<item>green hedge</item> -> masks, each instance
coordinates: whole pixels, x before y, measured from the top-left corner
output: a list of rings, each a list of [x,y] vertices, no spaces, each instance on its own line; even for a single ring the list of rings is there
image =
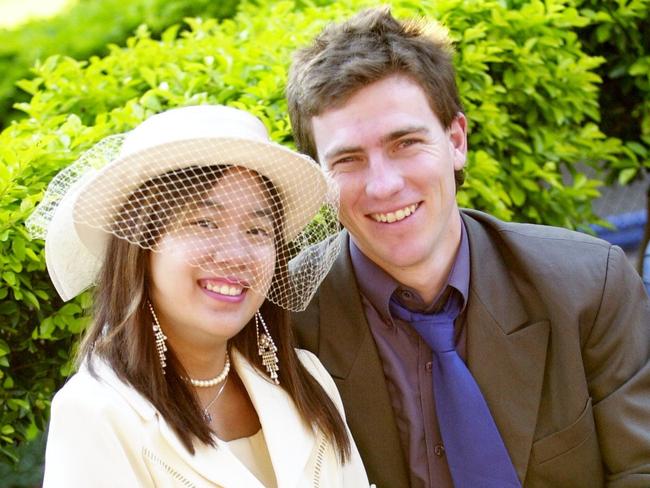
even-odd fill
[[[614,162],[607,167],[609,179],[617,178],[620,184],[626,184],[634,178],[644,174],[641,168],[650,169],[650,0],[576,0],[583,14],[590,19],[590,24],[580,32],[585,51],[591,53],[598,53],[605,57],[606,61],[598,70],[603,82],[600,99],[600,108],[602,119],[601,126],[605,133],[624,139],[628,157]]]
[[[45,427],[50,398],[71,371],[70,359],[78,335],[87,323],[88,293],[65,305],[58,299],[45,275],[42,242],[29,240],[22,225],[53,175],[103,136],[130,129],[149,115],[174,106],[203,103],[225,103],[247,108],[264,120],[276,141],[290,145],[292,141],[283,92],[290,55],[294,49],[307,43],[329,21],[347,18],[370,1],[354,0],[341,4],[310,6],[288,2],[272,2],[268,5],[242,4],[236,18],[222,22],[190,20],[186,31],[170,27],[158,41],[142,26],[123,48],[112,46],[108,55],[84,61],[54,56],[34,68],[35,78],[20,84],[33,98],[18,107],[27,114],[0,133],[0,267],[0,456],[16,458],[16,444],[32,439]],[[625,155],[621,141],[606,138],[598,128],[598,69],[604,59],[585,54],[574,31],[588,23],[588,18],[563,3],[534,1],[519,9],[507,10],[500,1],[394,0],[394,13],[403,17],[423,14],[440,19],[449,26],[457,43],[458,78],[471,129],[468,179],[458,198],[463,205],[482,209],[504,218],[576,227],[595,221],[589,202],[596,196],[598,183],[576,172],[577,162],[615,161]],[[569,185],[562,184],[561,170],[576,176]]]
[[[205,17],[224,18],[232,16],[239,0],[80,0],[53,18],[33,21],[15,30],[0,30],[0,73],[4,74],[0,80],[0,127],[5,126],[10,118],[18,114],[12,110],[13,103],[26,100],[25,96],[15,85],[16,81],[28,77],[35,62],[56,54],[64,55],[79,59],[86,59],[92,55],[105,55],[108,51],[107,46],[112,43],[123,44],[140,23],[147,24],[153,33],[158,33],[173,24],[181,22],[184,18],[200,15]]]
[[[585,52],[591,55],[604,57],[604,62],[593,71],[602,79],[599,101],[599,120],[601,130],[610,137],[615,137],[624,141],[620,159],[604,161],[603,167],[609,183],[617,180],[622,186],[637,178],[643,178],[650,169],[650,0],[566,0],[559,3],[567,3],[578,10],[587,21],[576,30]],[[516,9],[526,4],[528,0],[507,0],[510,6]]]

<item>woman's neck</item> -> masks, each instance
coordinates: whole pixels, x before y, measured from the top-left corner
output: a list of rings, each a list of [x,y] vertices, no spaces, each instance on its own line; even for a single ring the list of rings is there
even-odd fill
[[[190,378],[195,379],[208,379],[216,377],[224,370],[226,359],[227,345],[227,341],[223,340],[215,340],[208,343],[204,342],[200,344],[168,337],[168,341],[177,357]]]

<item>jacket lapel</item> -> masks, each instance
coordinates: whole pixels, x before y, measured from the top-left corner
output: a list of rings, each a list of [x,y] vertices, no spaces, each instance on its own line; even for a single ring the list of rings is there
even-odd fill
[[[304,423],[294,403],[286,392],[281,388],[277,386],[245,360],[239,352],[233,350],[233,362],[257,412],[262,428],[274,470],[278,486],[287,487],[297,486],[304,475],[305,470],[314,450],[316,440],[312,428]]]
[[[190,454],[170,427],[168,423],[159,418],[157,427],[161,436],[166,442],[168,447],[174,455],[183,460],[191,469],[195,473],[201,476],[211,484],[226,487],[248,486],[256,488],[264,488],[259,481],[241,462],[230,450],[228,444],[218,439],[216,448],[195,442],[195,455]],[[152,446],[151,450],[155,452],[160,450],[162,446]]]
[[[261,484],[248,470],[230,451],[225,443],[219,440],[216,448],[195,442],[195,455],[191,454],[185,447],[167,422],[162,418],[153,405],[132,387],[122,382],[115,374],[111,368],[101,361],[96,361],[95,367],[102,381],[118,392],[142,418],[149,434],[144,446],[152,455],[174,468],[179,468],[179,459],[194,471],[194,476],[199,475],[212,484],[216,484],[220,486],[246,486],[263,488]],[[180,468],[179,472],[188,472]]]
[[[367,468],[370,481],[381,486],[400,487],[409,485],[405,461],[380,359],[364,313],[349,254],[348,236],[345,231],[341,251],[319,291],[319,309],[320,317],[318,357],[333,377],[341,394],[347,417],[347,422]],[[375,466],[382,475],[381,479],[375,472]]]
[[[304,424],[293,402],[286,392],[272,383],[252,366],[245,359],[238,351],[234,350],[232,354],[233,365],[242,381],[258,414],[276,477],[279,486],[293,487],[298,485],[314,449],[315,439],[310,427]],[[121,394],[143,418],[151,433],[149,437],[153,441],[148,447],[154,456],[161,456],[166,463],[177,463],[174,459],[180,459],[196,473],[211,483],[219,486],[234,487],[245,486],[253,488],[263,488],[262,484],[230,450],[226,442],[217,438],[217,448],[195,442],[195,455],[190,454],[170,426],[157,412],[155,408],[136,391],[117,378],[110,368],[101,363],[99,370],[100,376]]]
[[[481,389],[508,450],[520,480],[525,478],[535,431],[543,382],[550,327],[545,317],[531,317],[520,298],[532,284],[524,282],[515,283],[510,268],[513,264],[499,252],[497,240],[488,236],[483,222],[479,223],[466,213],[462,213],[469,239],[471,260],[470,294],[467,313],[467,348],[468,366]]]
[[[231,358],[234,367],[249,395],[260,421],[278,485],[290,487],[297,486],[313,449],[314,440],[310,429],[302,422],[301,418],[288,394],[264,377],[237,351],[233,349]],[[227,442],[217,439],[217,450],[210,446],[198,445],[195,454],[191,455],[180,442],[167,423],[161,420],[159,424],[160,432],[175,452],[179,456],[198,473],[211,482],[220,486],[233,487],[244,486],[258,488],[263,488],[262,484],[230,450]]]

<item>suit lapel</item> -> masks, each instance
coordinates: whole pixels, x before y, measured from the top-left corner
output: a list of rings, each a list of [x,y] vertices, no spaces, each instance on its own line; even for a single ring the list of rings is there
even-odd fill
[[[364,461],[371,483],[394,487],[408,486],[408,477],[404,458],[380,359],[364,313],[349,254],[348,234],[344,232],[342,249],[326,279],[319,290],[320,319],[318,357],[337,383],[345,408],[348,424]]]
[[[463,216],[469,239],[471,260],[470,293],[467,312],[467,348],[468,366],[481,389],[508,450],[520,480],[525,479],[536,425],[543,382],[550,327],[548,320],[542,317],[530,317],[521,299],[522,293],[529,284],[520,283],[517,290],[507,259],[498,251],[495,239],[489,237],[482,224],[464,214]]]

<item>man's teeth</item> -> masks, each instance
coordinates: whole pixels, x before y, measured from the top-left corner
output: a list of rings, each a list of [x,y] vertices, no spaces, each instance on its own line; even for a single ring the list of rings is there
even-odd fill
[[[412,214],[417,208],[419,204],[413,204],[409,206],[398,210],[394,212],[386,213],[379,213],[371,214],[371,216],[375,221],[380,222],[384,222],[391,223],[395,222],[400,221]]]
[[[205,286],[206,289],[210,291],[224,295],[233,296],[237,296],[242,294],[244,288],[236,286],[224,284],[217,284],[207,283]]]

